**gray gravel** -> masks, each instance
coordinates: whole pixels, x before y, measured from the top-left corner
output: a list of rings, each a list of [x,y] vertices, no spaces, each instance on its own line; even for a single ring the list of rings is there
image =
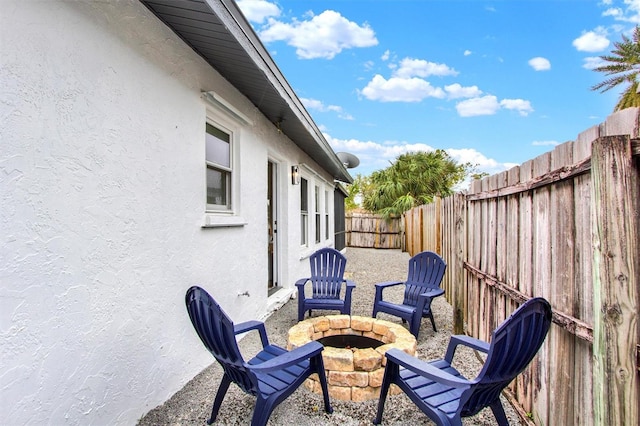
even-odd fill
[[[358,402],[331,401],[334,410],[333,414],[326,414],[323,409],[322,398],[301,386],[297,391],[279,405],[271,415],[268,425],[294,424],[299,426],[308,425],[370,425],[375,415],[378,401]],[[402,280],[406,278],[409,255],[398,250],[383,250],[356,248],[348,248],[346,252],[347,262],[347,276],[356,283],[352,303],[352,315],[371,316],[375,292],[374,283],[392,280]],[[214,362],[162,405],[155,408],[140,419],[138,425],[201,425],[206,423],[222,373],[220,366]],[[433,332],[429,319],[423,319],[418,340],[417,357],[427,360],[443,357],[452,331],[452,309],[443,296],[433,300],[432,307],[438,332]],[[249,425],[255,398],[245,394],[232,384],[224,399],[215,424],[224,425]],[[383,417],[383,425],[430,425],[434,424],[404,395],[388,396]],[[287,330],[297,323],[297,300],[292,299],[267,319],[265,323],[271,342],[286,348]],[[481,366],[475,354],[470,349],[458,348],[453,364],[468,378],[474,378]],[[251,333],[240,341],[239,347],[247,360],[261,348],[257,333]],[[462,421],[464,425],[495,425],[496,421],[488,408],[475,416]],[[511,425],[522,424],[513,409],[503,396],[502,401]],[[401,323],[400,319],[380,313],[379,318]],[[401,300],[402,288],[392,296]],[[314,312],[312,316],[320,316],[327,312]]]

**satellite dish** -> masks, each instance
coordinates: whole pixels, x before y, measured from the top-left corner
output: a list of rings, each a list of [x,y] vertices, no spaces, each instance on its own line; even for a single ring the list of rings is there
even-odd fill
[[[358,158],[354,155],[349,153],[343,152],[341,152],[335,153],[346,168],[354,168],[358,166],[360,162]]]

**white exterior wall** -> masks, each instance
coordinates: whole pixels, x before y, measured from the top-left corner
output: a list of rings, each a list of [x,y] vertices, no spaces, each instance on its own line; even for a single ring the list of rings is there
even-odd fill
[[[184,293],[192,285],[201,285],[214,295],[235,322],[266,316],[277,300],[289,298],[295,279],[309,273],[306,257],[314,248],[300,249],[299,187],[290,185],[290,164],[315,164],[274,127],[255,107],[137,1],[109,2],[3,1],[0,15],[0,198],[0,424],[132,424],[145,413],[166,400],[213,360],[192,330],[184,305]],[[240,125],[240,214],[247,225],[241,227],[205,229],[204,125],[208,107],[200,91],[213,90],[251,119],[252,125]],[[266,181],[268,157],[280,161],[280,284],[288,288],[267,299],[267,250]],[[251,297],[236,296],[246,289]]]

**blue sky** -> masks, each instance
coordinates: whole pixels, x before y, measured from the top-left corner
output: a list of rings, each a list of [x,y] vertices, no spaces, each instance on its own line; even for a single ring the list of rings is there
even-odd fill
[[[419,150],[445,149],[456,161],[477,164],[477,169],[492,174],[505,170],[553,149],[555,145],[574,139],[581,132],[604,121],[612,112],[621,90],[614,89],[604,94],[589,90],[606,76],[591,69],[599,63],[599,56],[609,53],[622,34],[629,35],[640,18],[640,0],[511,0],[493,1],[471,0],[307,0],[239,0],[238,4],[251,23],[276,63],[336,152],[345,151],[357,155],[361,165],[349,171],[354,176],[385,168],[401,153]]]

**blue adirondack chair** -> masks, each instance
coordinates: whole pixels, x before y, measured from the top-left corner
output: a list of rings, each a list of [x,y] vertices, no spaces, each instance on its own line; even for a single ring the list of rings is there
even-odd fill
[[[295,284],[298,291],[298,321],[302,321],[307,310],[311,316],[313,309],[326,310],[336,310],[343,314],[351,315],[351,294],[356,285],[353,281],[344,279],[344,275],[347,259],[337,250],[327,247],[317,251],[310,256],[310,264],[311,276],[307,278],[300,278]],[[305,287],[307,283],[311,283],[311,297],[305,297]],[[346,285],[344,299],[341,299],[341,291],[343,283]]]
[[[544,298],[533,298],[523,304],[493,332],[490,344],[464,335],[452,336],[444,360],[423,362],[397,349],[391,349],[386,354],[387,360],[376,417],[372,422],[379,425],[383,415],[384,405],[390,384],[394,383],[433,421],[438,425],[462,425],[461,418],[473,416],[486,407],[490,407],[499,425],[509,425],[500,398],[500,393],[518,374],[524,370],[534,357],[543,343],[551,323],[552,316],[550,304]],[[469,381],[451,366],[456,347],[461,344],[467,346],[487,354],[483,367],[475,379]]]
[[[264,323],[257,321],[250,321],[235,325],[211,296],[202,288],[194,286],[187,291],[185,300],[188,313],[195,330],[205,346],[222,366],[224,373],[214,401],[211,416],[207,423],[211,424],[216,418],[222,402],[231,382],[236,383],[244,392],[257,397],[251,422],[252,426],[265,425],[273,409],[296,390],[310,374],[317,373],[323,392],[325,412],[329,413],[333,411],[330,404],[324,367],[321,353],[324,347],[319,343],[314,341],[289,352],[282,348],[269,344]],[[239,350],[235,335],[257,329],[260,336],[263,348],[258,354],[246,363]]]
[[[417,339],[422,318],[428,317],[431,321],[433,330],[437,331],[431,308],[432,298],[443,295],[444,291],[440,285],[446,269],[446,264],[440,256],[430,251],[425,251],[415,255],[409,260],[407,281],[392,281],[375,284],[376,290],[372,315],[374,319],[379,312],[383,312],[401,318],[404,323],[409,321],[409,330]],[[397,304],[383,300],[383,289],[404,284],[404,298],[402,304]]]

